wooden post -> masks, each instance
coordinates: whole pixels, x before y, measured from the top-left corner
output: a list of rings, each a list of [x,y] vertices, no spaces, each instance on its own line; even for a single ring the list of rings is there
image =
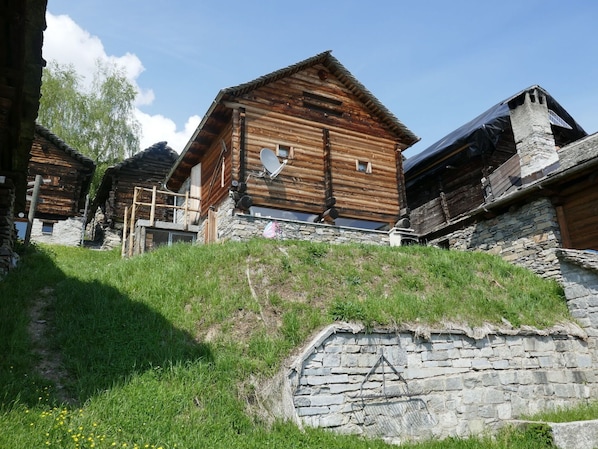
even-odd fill
[[[189,217],[189,192],[185,192],[184,212],[184,229],[188,231]]]
[[[152,196],[150,212],[150,226],[152,227],[154,226],[155,216],[156,198],[156,194],[157,190],[156,186],[153,186],[152,192]]]
[[[131,213],[130,228],[129,239],[129,243],[128,254],[130,258],[133,254],[134,236],[135,218],[136,212],[137,194],[139,188],[135,187],[134,192],[132,209]]]
[[[28,214],[28,219],[24,244],[27,245],[29,244],[31,235],[33,222],[35,215],[37,203],[38,202],[39,192],[42,180],[42,175],[36,175]]]
[[[127,222],[129,210],[128,205],[126,208],[125,206],[124,219],[123,234],[121,248],[121,258],[124,258],[126,254],[126,248],[127,228]]]
[[[572,248],[570,235],[564,210],[562,205],[556,206],[557,220],[560,228],[561,240],[561,244],[563,248]]]

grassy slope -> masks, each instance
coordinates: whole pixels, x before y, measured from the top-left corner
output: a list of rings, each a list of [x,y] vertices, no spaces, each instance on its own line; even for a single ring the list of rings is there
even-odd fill
[[[306,243],[256,240],[251,242],[196,247],[185,245],[166,248],[129,260],[120,260],[118,252],[103,253],[79,248],[45,247],[25,254],[21,266],[0,283],[0,350],[3,356],[0,360],[0,447],[116,447],[252,447],[388,447],[384,444],[318,430],[301,431],[283,422],[270,429],[246,413],[246,404],[254,399],[248,379],[274,374],[283,359],[315,330],[336,319],[357,319],[371,326],[413,322],[437,324],[445,320],[466,322],[471,325],[509,321],[514,325],[549,326],[569,318],[560,288],[487,254],[450,252],[424,247],[384,248],[360,245],[329,246]],[[59,355],[69,374],[63,383],[78,404],[62,405],[55,385],[36,374],[34,367],[38,362],[27,337],[28,307],[42,293],[52,298],[45,312],[48,319],[47,349]],[[528,435],[508,434],[496,442],[475,440],[447,442],[425,447],[534,447]]]

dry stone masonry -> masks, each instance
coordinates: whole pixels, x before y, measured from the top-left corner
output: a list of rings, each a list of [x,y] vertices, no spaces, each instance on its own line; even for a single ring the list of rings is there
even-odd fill
[[[598,335],[598,256],[578,251],[560,250],[557,254],[562,265],[562,279],[571,312],[579,324],[560,325],[550,329],[488,327],[481,329],[449,327],[442,329],[383,329],[367,332],[360,326],[347,323],[335,324],[325,329],[311,341],[283,374],[283,383],[266,398],[278,410],[278,416],[293,420],[300,425],[327,428],[333,431],[382,438],[393,443],[445,438],[451,436],[466,437],[494,431],[521,418],[544,410],[570,406],[598,399],[598,387],[596,339]],[[583,435],[555,427],[555,440],[569,440],[569,447],[586,447],[575,439]]]
[[[507,261],[529,269],[542,277],[560,280],[560,274],[556,251],[560,246],[560,232],[555,209],[551,204],[549,199],[542,198],[512,210],[496,218],[473,224],[434,241],[427,242],[434,245],[446,241],[451,248],[459,250],[480,250],[495,254]]]

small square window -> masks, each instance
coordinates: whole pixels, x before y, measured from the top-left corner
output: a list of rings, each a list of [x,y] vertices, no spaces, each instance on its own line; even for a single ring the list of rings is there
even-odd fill
[[[278,144],[277,146],[276,155],[281,158],[286,159],[292,159],[294,155],[294,148],[288,145]]]
[[[54,222],[42,222],[42,234],[47,235],[52,235],[53,233]]]
[[[364,173],[372,173],[372,166],[371,162],[356,160],[356,171]]]

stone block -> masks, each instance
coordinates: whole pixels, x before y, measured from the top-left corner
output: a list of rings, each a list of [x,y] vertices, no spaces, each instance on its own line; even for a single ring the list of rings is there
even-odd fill
[[[338,427],[343,425],[349,420],[346,416],[342,414],[330,414],[319,418],[319,426],[325,428]]]
[[[484,358],[476,358],[472,360],[471,368],[474,370],[483,370],[490,369],[493,367],[492,366],[488,359]]]
[[[298,416],[302,417],[303,416],[323,415],[328,413],[329,411],[328,407],[301,407],[296,409],[297,411]]]
[[[341,404],[346,401],[343,395],[319,395],[317,396],[312,396],[310,399],[310,405],[314,407],[336,405]]]
[[[304,378],[307,385],[322,385],[329,384],[327,385],[342,383],[348,383],[349,379],[348,375],[339,374],[341,375],[317,376],[305,376]]]
[[[492,361],[491,364],[493,368],[493,369],[498,370],[508,369],[510,367],[509,362],[509,360],[503,360],[505,359],[501,360]]]
[[[327,368],[328,372],[332,367],[339,367],[341,363],[341,355],[339,354],[335,354],[325,353],[322,360],[323,370],[324,372]]]

